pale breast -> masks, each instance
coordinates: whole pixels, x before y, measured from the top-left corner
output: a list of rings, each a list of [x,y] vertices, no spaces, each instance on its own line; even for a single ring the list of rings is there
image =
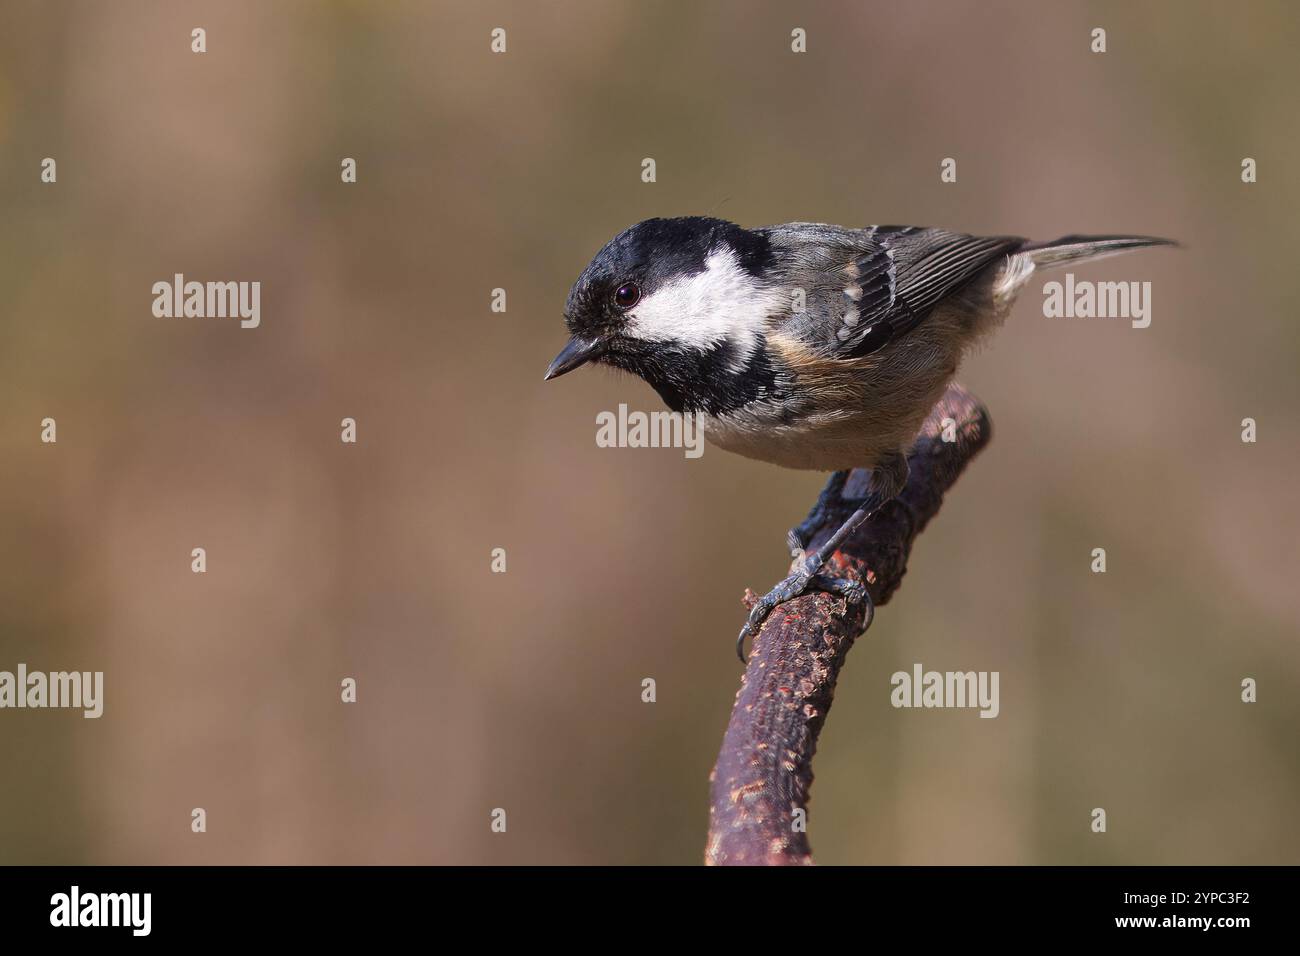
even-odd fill
[[[862,410],[807,415],[784,421],[774,414],[756,414],[749,412],[723,416],[701,415],[706,439],[715,446],[739,455],[789,468],[827,472],[860,467],[873,467],[882,455],[899,447],[895,434],[881,434],[879,419]]]

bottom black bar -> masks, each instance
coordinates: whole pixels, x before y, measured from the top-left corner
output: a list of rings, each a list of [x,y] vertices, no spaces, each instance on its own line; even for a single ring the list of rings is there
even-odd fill
[[[555,942],[554,931],[593,933],[606,928],[661,938],[665,929],[726,923],[783,935],[843,930],[862,941],[878,933],[919,933],[927,943],[945,938],[1032,940],[1045,930],[1074,937],[1180,941],[1206,937],[1228,945],[1262,932],[1268,938],[1286,931],[1295,872],[1289,868],[819,868],[782,870],[518,868],[115,868],[44,867],[0,869],[0,917],[7,942],[34,937],[91,944],[103,941],[225,942],[289,940],[300,942],[376,941],[460,926],[491,937],[508,929],[534,930],[540,943]]]

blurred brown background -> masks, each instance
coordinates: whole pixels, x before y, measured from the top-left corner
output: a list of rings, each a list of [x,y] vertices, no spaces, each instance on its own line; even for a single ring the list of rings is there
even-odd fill
[[[1001,334],[960,375],[991,407],[996,435],[919,542],[904,586],[850,657],[819,752],[809,832],[821,863],[1300,863],[1300,666],[1296,483],[1298,178],[1296,8],[1280,3],[820,3],[77,3],[5,1],[0,11],[0,668],[105,670],[105,716],[96,722],[69,711],[0,711],[0,861],[114,863],[694,863],[703,854],[707,781],[741,671],[731,651],[744,586],[766,589],[785,572],[784,537],[824,480],[708,451],[597,449],[597,411],[661,406],[640,381],[587,371],[544,386],[540,375],[565,338],[560,311],[570,282],[606,238],[646,216],[714,213],[750,226],[802,218],[854,225],[900,222],[1047,238],[1073,232],[1166,234],[1186,243],[1077,269],[1080,278],[1153,281],[1154,324],[1044,319],[1036,281]],[[912,666],[1001,671],[1001,715],[891,709],[889,674]],[[153,318],[151,284],[179,272],[192,279],[262,281],[262,324]],[[1244,676],[1259,680],[1259,704],[1238,701]],[[358,678],[359,703],[339,702],[342,677]],[[507,28],[508,53],[489,53],[489,30]],[[339,442],[342,417],[358,420],[359,444]],[[342,157],[358,159],[359,183],[339,182]],[[1089,573],[1092,548],[1108,549],[1108,574]],[[191,807],[208,810],[208,834],[190,833]],[[58,419],[58,444],[39,443],[43,417]],[[958,159],[958,183],[940,184],[939,161]],[[1242,157],[1259,160],[1259,183],[1240,182]],[[491,808],[508,810],[508,833],[489,833]],[[1092,27],[1108,29],[1108,53],[1089,52]],[[508,573],[489,573],[491,548],[507,549]],[[207,548],[208,573],[190,573],[191,548]],[[508,289],[508,313],[489,312],[492,288]],[[1088,831],[1096,806],[1108,809],[1109,833]],[[789,52],[794,26],[808,30],[808,53]],[[58,160],[57,185],[38,180],[45,156]],[[658,183],[640,182],[641,158],[657,159]],[[207,29],[208,53],[189,52],[194,26]],[[1245,416],[1259,421],[1257,445],[1238,437]],[[658,680],[658,703],[639,700],[645,676]]]

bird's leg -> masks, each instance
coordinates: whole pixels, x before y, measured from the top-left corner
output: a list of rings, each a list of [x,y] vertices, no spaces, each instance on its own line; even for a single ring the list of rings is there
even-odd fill
[[[817,529],[824,523],[827,509],[830,503],[841,496],[850,472],[846,469],[832,474],[806,518],[787,533],[787,541],[792,557],[798,558],[803,557],[806,549]]]
[[[755,603],[737,639],[737,655],[744,661],[743,645],[746,638],[757,634],[764,620],[776,606],[797,597],[811,587],[855,600],[864,596],[870,601],[869,595],[861,584],[850,579],[829,577],[819,573],[821,568],[850,535],[873,513],[900,493],[906,482],[908,471],[906,458],[900,453],[894,453],[878,463],[872,474],[869,490],[858,508],[820,548],[801,560],[789,575]]]

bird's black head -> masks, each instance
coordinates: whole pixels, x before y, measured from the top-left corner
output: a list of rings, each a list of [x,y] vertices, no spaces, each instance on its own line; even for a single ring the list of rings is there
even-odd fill
[[[645,220],[625,230],[602,248],[573,284],[565,307],[565,320],[572,337],[548,370],[547,380],[594,361],[631,371],[646,379],[672,406],[682,404],[680,393],[696,386],[702,363],[719,361],[732,366],[752,353],[762,324],[780,295],[767,276],[773,255],[767,236],[723,220],[701,217]]]

